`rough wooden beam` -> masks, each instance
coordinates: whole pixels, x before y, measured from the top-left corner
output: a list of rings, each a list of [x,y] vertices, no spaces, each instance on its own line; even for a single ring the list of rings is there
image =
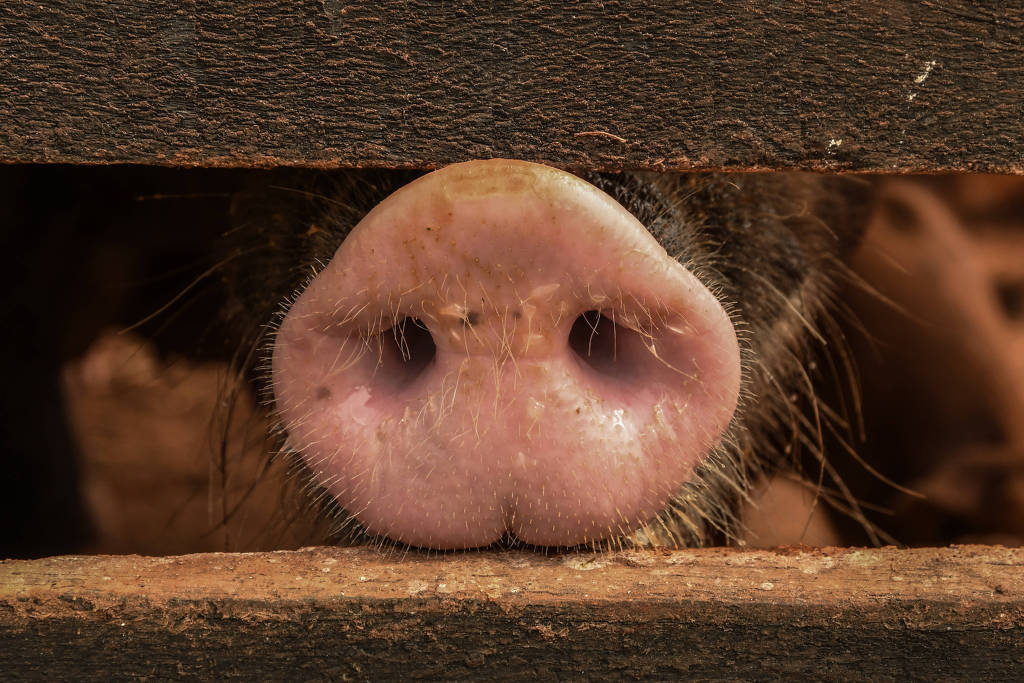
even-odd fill
[[[0,162],[136,163],[199,166],[275,165],[429,167],[474,157],[512,156],[570,167],[676,169],[702,167],[907,171],[969,170],[1024,173],[1024,9],[1019,2],[872,0],[826,3],[697,0],[693,2],[443,2],[439,0],[131,0],[4,0],[0,13]]]
[[[858,680],[1005,677],[1024,663],[1024,550],[962,545],[947,549],[785,549],[772,552],[743,552],[725,549],[546,556],[518,552],[433,555],[330,548],[260,554],[212,554],[165,558],[119,557],[68,557],[0,563],[0,671],[45,679],[190,676],[258,679],[365,678],[581,679],[643,676],[671,681],[681,676],[738,679],[796,676],[833,679],[853,674]]]

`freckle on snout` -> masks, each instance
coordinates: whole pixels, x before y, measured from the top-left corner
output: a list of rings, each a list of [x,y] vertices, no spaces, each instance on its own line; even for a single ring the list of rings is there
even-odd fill
[[[325,400],[331,396],[331,390],[325,386],[319,386],[315,392],[315,396],[317,400]]]

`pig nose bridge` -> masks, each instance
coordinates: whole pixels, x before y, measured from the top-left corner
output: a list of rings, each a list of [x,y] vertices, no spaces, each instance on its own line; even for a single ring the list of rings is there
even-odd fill
[[[479,316],[505,313],[517,316],[547,305],[559,305],[558,300],[572,298],[575,278],[563,272],[551,275],[545,274],[542,269],[533,270],[523,265],[509,267],[499,262],[495,263],[476,257],[472,268],[458,272],[448,263],[459,263],[456,259],[447,260],[439,259],[434,272],[424,273],[420,284],[397,293],[397,298],[415,300],[423,311],[446,318],[463,319],[472,325]]]
[[[567,344],[568,332],[580,303],[573,304],[567,286],[557,285],[527,286],[525,294],[517,287],[505,287],[497,293],[481,288],[472,297],[448,297],[426,298],[419,303],[420,318],[430,331],[440,350],[464,356],[482,354],[492,355],[497,358],[524,357],[537,353],[552,352]]]
[[[475,263],[481,272],[418,272],[412,278],[376,279],[372,285],[364,284],[341,304],[332,298],[333,327],[352,329],[345,323],[355,322],[362,336],[373,337],[394,328],[404,355],[407,332],[416,335],[426,331],[439,352],[463,355],[489,354],[501,358],[548,354],[561,350],[570,343],[571,330],[575,328],[577,341],[586,337],[585,350],[591,350],[593,334],[583,334],[600,315],[613,325],[602,329],[636,332],[649,346],[655,334],[669,326],[680,327],[671,321],[685,316],[668,282],[654,270],[640,281],[620,278],[623,261],[606,268],[580,267],[571,261],[559,271],[547,264],[534,273],[519,265],[512,269],[501,264]],[[627,262],[626,270],[635,272],[642,262]]]
[[[659,303],[649,304],[627,292],[599,293],[583,287],[576,291],[558,292],[539,301],[535,298],[516,295],[498,301],[487,300],[483,306],[468,308],[459,302],[438,306],[424,301],[424,311],[419,318],[435,342],[439,356],[465,357],[488,356],[496,363],[572,357],[573,353],[586,358],[603,354],[634,356],[641,353],[639,345],[656,353],[655,345],[666,339],[666,332],[680,334],[685,331],[674,314]]]

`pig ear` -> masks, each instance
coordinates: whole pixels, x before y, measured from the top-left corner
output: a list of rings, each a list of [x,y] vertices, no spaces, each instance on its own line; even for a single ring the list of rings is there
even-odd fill
[[[839,252],[841,256],[846,256],[859,245],[878,204],[879,186],[877,178],[865,175],[835,175],[822,177],[823,195],[818,204],[816,215],[825,221],[839,239]]]

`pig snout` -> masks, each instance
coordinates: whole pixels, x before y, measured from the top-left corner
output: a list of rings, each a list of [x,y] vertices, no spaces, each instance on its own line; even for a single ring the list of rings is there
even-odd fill
[[[313,475],[368,532],[415,546],[452,549],[483,546],[504,538],[543,546],[572,546],[632,532],[658,516],[720,440],[735,412],[740,386],[740,348],[729,316],[709,289],[664,250],[639,221],[605,193],[569,173],[527,162],[491,160],[457,164],[423,176],[394,193],[369,212],[291,306],[277,331],[272,358],[272,387],[289,448],[299,452]]]

